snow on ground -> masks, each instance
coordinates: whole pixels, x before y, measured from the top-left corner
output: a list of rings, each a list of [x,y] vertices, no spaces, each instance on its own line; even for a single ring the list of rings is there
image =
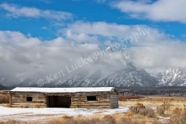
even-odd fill
[[[98,112],[104,114],[113,114],[119,112],[126,112],[128,109],[128,107],[122,107],[115,109],[94,109],[78,108],[12,108],[4,107],[0,107],[0,117],[8,115],[19,114],[27,113],[32,114],[63,114],[71,116],[82,115],[93,115],[93,114]]]
[[[0,121],[2,120],[6,120],[10,119],[15,120],[23,120],[21,121],[43,119],[54,117],[60,117],[61,115],[76,116],[80,115],[85,116],[89,116],[93,115],[98,114],[98,113],[102,115],[118,113],[119,112],[124,112],[128,111],[129,108],[127,107],[122,107],[115,109],[95,109],[77,108],[12,108],[4,107],[0,106]]]
[[[169,120],[171,118],[169,117],[158,116],[157,118],[160,120]]]

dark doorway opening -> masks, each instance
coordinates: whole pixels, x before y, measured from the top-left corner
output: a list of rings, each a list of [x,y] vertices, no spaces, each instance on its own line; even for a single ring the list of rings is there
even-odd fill
[[[71,105],[71,97],[69,96],[48,96],[48,107],[60,107],[69,108]]]

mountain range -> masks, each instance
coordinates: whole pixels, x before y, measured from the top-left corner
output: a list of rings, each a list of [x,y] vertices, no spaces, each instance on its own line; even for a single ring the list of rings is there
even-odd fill
[[[13,86],[34,86],[53,87],[74,87],[83,86],[81,87],[90,86],[105,86],[124,87],[134,86],[139,87],[137,86],[143,87],[147,87],[176,86],[186,86],[186,71],[182,69],[169,69],[163,72],[159,72],[155,74],[152,74],[143,69],[137,67],[132,63],[127,63],[127,68],[119,70],[105,77],[102,77],[103,73],[101,70],[98,70],[93,73],[89,75],[82,75],[81,73],[70,77],[65,80],[58,79],[50,82],[45,83],[42,85],[36,84],[37,80],[28,79]]]

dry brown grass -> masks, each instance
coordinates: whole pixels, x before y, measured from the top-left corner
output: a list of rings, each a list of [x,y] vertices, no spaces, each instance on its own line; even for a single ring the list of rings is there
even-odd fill
[[[157,118],[150,118],[147,116],[142,115],[138,114],[135,114],[129,111],[130,112],[125,112],[117,113],[110,115],[102,115],[86,116],[87,117],[81,116],[69,116],[63,115],[62,117],[55,119],[47,121],[47,124],[159,124],[153,122],[159,122],[155,119]]]
[[[169,123],[172,124],[186,124],[186,109],[175,108],[175,110],[173,110],[173,112],[170,118],[170,119]]]
[[[159,116],[170,117],[170,124],[186,124],[186,111],[184,114],[183,110],[186,110],[186,97],[170,97],[152,96],[148,96],[148,97],[136,99],[129,99],[125,101],[119,101],[120,106],[134,106],[138,103],[140,103],[144,105],[142,106],[141,104],[141,107],[145,106],[153,108],[155,111],[155,116]],[[128,117],[135,119],[140,118],[146,122],[149,122],[154,124],[158,124],[161,122],[157,121],[154,121],[154,122],[148,118],[147,119],[143,117],[138,114],[134,115],[133,114],[128,112],[126,115]],[[144,113],[144,110],[140,111],[142,112],[137,112],[140,113]],[[163,121],[165,120],[160,120]],[[183,114],[180,114],[181,113]]]
[[[155,120],[153,119],[149,120],[145,117],[146,118],[143,118],[144,116],[137,119],[131,117],[135,117],[133,113],[130,117],[127,117],[126,114],[128,113],[116,113],[118,114],[109,115],[95,116],[97,115],[89,117],[77,116],[78,117],[67,116],[65,115],[60,118],[54,120],[50,120],[49,119],[48,124],[145,124],[148,120],[148,122],[152,122]]]
[[[8,121],[0,122],[0,124],[33,124],[35,123],[29,122],[23,122],[14,120],[10,120]]]
[[[100,113],[95,114],[97,115],[85,117],[83,116],[68,116],[64,115],[59,118],[55,119],[46,120],[44,124],[161,124],[157,116],[161,115],[163,116],[170,117],[170,119],[169,123],[172,124],[186,124],[186,98],[184,97],[163,97],[152,96],[148,97],[133,99],[125,99],[125,101],[119,101],[120,106],[137,106],[138,110],[137,112],[128,111],[128,112],[117,113],[112,115],[103,115]],[[161,108],[159,109],[164,111],[160,115],[158,108]],[[40,124],[40,122],[33,122],[33,124]],[[8,122],[7,124],[13,124],[13,122]],[[20,122],[14,122],[16,124],[20,124]],[[149,109],[152,108],[154,109]],[[1,123],[4,124],[6,123]]]
[[[134,99],[144,98],[145,97],[135,96],[125,96],[122,95],[118,96],[118,98],[119,101],[124,101]]]
[[[130,106],[128,105],[132,106],[138,103],[141,103],[146,106],[157,107],[165,103],[169,103],[170,107],[170,110],[172,110],[176,108],[183,108],[185,107],[186,109],[186,97],[169,97],[153,96],[147,96],[147,97],[136,99],[130,99],[126,101],[119,101],[119,105],[122,106]]]

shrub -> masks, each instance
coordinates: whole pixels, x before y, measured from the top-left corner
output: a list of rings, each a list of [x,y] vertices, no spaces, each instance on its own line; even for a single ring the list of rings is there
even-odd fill
[[[146,108],[143,108],[139,109],[139,114],[144,115],[144,116],[148,114],[147,113]]]
[[[150,118],[154,117],[155,113],[153,112],[155,111],[150,108],[141,108],[143,109],[139,109],[139,114],[142,115],[146,116]]]
[[[156,120],[151,123],[153,124],[162,124],[160,121]]]
[[[137,114],[143,115],[149,117],[154,117],[155,114],[153,109],[146,107],[142,104],[141,103],[137,103],[136,106],[131,106],[130,109],[131,112]]]
[[[161,105],[165,110],[169,110],[170,108],[170,103],[169,102],[165,102]]]
[[[145,106],[143,104],[139,103],[137,103],[136,106],[132,106],[129,108],[132,113],[138,114],[140,110],[141,109],[143,109],[140,111],[143,111],[144,108],[145,110]]]
[[[128,109],[133,113],[138,114],[139,112],[139,110],[137,106],[132,106]]]
[[[139,103],[136,104],[139,109],[142,109],[146,107],[142,104],[140,103]]]
[[[174,112],[172,113],[177,115],[181,113],[182,111],[182,109],[180,108],[176,108],[172,111]]]
[[[153,109],[149,108],[147,110],[147,117],[150,117],[151,118],[155,116],[155,113]]]
[[[158,106],[157,109],[157,113],[160,115],[164,115],[165,114],[165,110],[162,106]]]
[[[157,107],[157,113],[160,115],[165,115],[165,112],[170,109],[170,103],[168,102],[164,102],[163,104]]]
[[[168,123],[173,124],[186,124],[186,109],[179,109],[179,112],[175,113],[174,114],[174,115],[170,117],[170,122]],[[177,109],[176,107],[175,111]]]
[[[104,122],[110,124],[114,124],[116,122],[114,117],[111,115],[105,115],[103,118]]]
[[[173,117],[170,119],[170,124],[186,124],[186,116],[185,115],[181,115],[183,116]]]

